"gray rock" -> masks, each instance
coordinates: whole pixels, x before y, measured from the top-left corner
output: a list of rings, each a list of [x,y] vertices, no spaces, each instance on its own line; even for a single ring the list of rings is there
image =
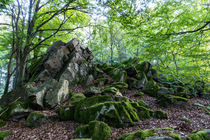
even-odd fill
[[[42,109],[46,108],[50,109],[53,108],[67,99],[69,90],[68,86],[69,84],[70,83],[66,80],[60,80],[59,82],[54,79],[48,79],[48,81],[43,83],[40,87],[40,90],[36,91],[35,92],[31,91],[28,96],[31,100],[30,105],[32,108],[39,109],[39,108]]]
[[[146,140],[176,140],[174,138],[167,136],[154,136],[150,137],[144,139]]]

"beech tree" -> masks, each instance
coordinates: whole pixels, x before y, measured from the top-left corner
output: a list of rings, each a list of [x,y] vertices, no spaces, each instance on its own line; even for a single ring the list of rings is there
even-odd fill
[[[5,13],[3,14],[9,18],[10,18],[10,23],[1,23],[1,25],[8,26],[8,30],[12,31],[7,33],[9,34],[11,39],[8,43],[7,49],[10,49],[9,56],[9,60],[7,70],[7,78],[4,93],[7,93],[11,77],[14,73],[14,77],[13,86],[14,88],[18,87],[24,84],[24,83],[27,78],[27,71],[28,65],[33,59],[33,63],[37,59],[40,51],[40,47],[45,45],[49,45],[49,39],[55,38],[59,34],[61,37],[61,34],[67,34],[77,29],[82,28],[82,26],[87,26],[88,17],[86,13],[87,13],[88,9],[88,0],[81,0],[77,1],[73,0],[46,0],[48,1],[40,0],[15,0],[10,3],[3,3],[5,8],[1,11]],[[16,67],[11,67],[14,63]],[[75,22],[78,25],[74,26]],[[86,20],[86,23],[83,22]]]

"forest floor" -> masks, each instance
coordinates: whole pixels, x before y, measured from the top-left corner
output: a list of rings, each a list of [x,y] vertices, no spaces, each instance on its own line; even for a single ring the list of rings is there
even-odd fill
[[[210,129],[210,117],[206,113],[206,112],[198,107],[193,105],[195,103],[210,105],[210,100],[202,98],[195,98],[189,99],[188,103],[184,105],[176,106],[172,106],[165,108],[160,106],[156,103],[156,99],[147,95],[143,95],[142,99],[148,104],[151,109],[156,110],[160,109],[168,112],[168,119],[162,119],[164,120],[152,118],[148,119],[144,119],[139,122],[133,127],[121,128],[113,128],[111,140],[115,140],[121,135],[128,132],[132,132],[141,129],[161,128],[165,128],[170,127],[177,131],[179,134],[183,136],[188,134],[195,130]],[[33,128],[29,128],[25,126],[25,121],[24,119],[18,122],[7,121],[7,125],[1,128],[0,127],[0,131],[8,130],[10,132],[6,140],[64,140],[77,138],[75,131],[78,126],[83,124],[72,121],[67,121],[63,122],[57,121],[51,123],[45,124],[39,127]],[[134,97],[134,94],[139,90],[124,90],[122,94],[136,101],[140,99],[139,97]],[[79,86],[72,89],[73,93],[81,93],[84,91],[81,86]],[[47,115],[57,115],[56,111],[51,110],[41,111],[41,112]],[[180,118],[185,118],[191,121],[191,124],[180,120]]]

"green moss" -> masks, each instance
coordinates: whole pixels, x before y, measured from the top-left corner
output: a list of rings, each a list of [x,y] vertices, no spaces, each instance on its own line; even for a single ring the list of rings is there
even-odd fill
[[[180,135],[173,133],[171,133],[168,135],[176,140],[182,140],[180,136]]]
[[[23,110],[28,108],[28,103],[25,103],[17,101],[15,102],[14,102],[11,104],[5,107],[2,107],[2,113],[1,117],[3,120],[7,120],[10,116],[12,112],[12,111],[17,110]]]
[[[168,106],[169,104],[173,104],[179,101],[186,102],[188,101],[188,99],[183,97],[177,96],[166,94],[167,95],[163,95],[159,97],[158,97],[160,101],[159,100],[160,104],[160,105],[164,106]]]
[[[159,128],[157,129],[153,129],[139,130],[135,132],[130,133],[126,133],[120,136],[118,140],[143,140],[150,137],[155,136],[168,136],[174,138],[176,140],[181,140],[180,136],[178,134],[174,133],[175,131],[173,129],[169,128]]]
[[[168,113],[161,110],[156,110],[158,111],[154,111],[154,117],[160,119],[168,119]]]
[[[98,80],[97,78],[96,86],[102,86],[108,83],[109,79],[105,78],[99,78]]]
[[[180,118],[180,120],[185,122],[189,124],[191,124],[191,121],[185,118]]]
[[[40,113],[32,112],[31,112],[27,118],[26,122],[26,126],[30,127],[34,127],[38,126],[37,121],[40,119],[45,117],[45,115]]]
[[[145,94],[142,92],[138,92],[133,95],[136,97],[140,97],[140,98]]]
[[[190,134],[187,136],[188,140],[209,140],[208,133],[207,132],[203,130],[204,131],[199,131],[195,133]]]
[[[157,91],[158,91],[160,87],[152,80],[151,80],[147,82],[143,89],[143,92],[153,97],[157,97]]]
[[[60,107],[58,113],[61,121],[75,120],[74,119],[74,106],[66,105],[68,106],[64,106]]]
[[[94,120],[98,120],[103,121],[113,126],[120,127],[128,126],[130,125],[134,125],[134,122],[139,120],[138,115],[135,108],[132,106],[130,102],[112,101],[107,101],[105,102],[94,104],[88,107],[89,106],[83,106],[83,104],[75,110],[75,114],[74,116],[75,120],[79,121],[80,122],[87,123],[90,121]]]
[[[131,133],[128,133],[121,136],[120,137],[118,140],[143,140],[148,137],[154,136],[154,130],[153,129],[149,129],[147,130],[139,130],[135,132]]]
[[[114,87],[106,87],[102,90],[102,94],[108,95],[121,96],[122,96],[122,95],[118,89]]]
[[[6,125],[8,123],[4,122],[6,121],[0,120],[0,127],[2,127]]]
[[[0,131],[0,140],[4,140],[4,138],[5,138],[9,135],[9,131]]]
[[[87,125],[79,126],[76,130],[76,134],[80,137],[88,137],[93,139],[91,140],[107,140],[110,136],[111,138],[112,132],[112,131],[110,127],[105,123],[100,121],[93,121],[89,122]]]
[[[75,93],[77,94],[73,94],[69,101],[70,104],[75,104],[86,98],[84,94],[80,93]]]
[[[139,107],[140,106],[142,106],[147,107],[146,103],[142,100],[138,100]]]
[[[128,88],[128,84],[124,82],[116,82],[112,84],[111,87],[114,87],[118,89],[124,89]]]
[[[153,111],[143,106],[140,106],[136,108],[137,110],[137,111],[139,118],[150,118],[152,113],[153,113]]]

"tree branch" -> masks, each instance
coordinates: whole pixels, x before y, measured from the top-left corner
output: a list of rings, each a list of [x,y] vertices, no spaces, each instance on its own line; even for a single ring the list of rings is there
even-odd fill
[[[207,21],[203,26],[195,30],[182,32],[175,33],[165,34],[165,35],[169,36],[174,35],[178,35],[190,33],[193,33],[201,30],[202,31],[206,31],[210,29],[204,30],[201,29],[205,28],[209,23],[210,25],[210,21]]]

